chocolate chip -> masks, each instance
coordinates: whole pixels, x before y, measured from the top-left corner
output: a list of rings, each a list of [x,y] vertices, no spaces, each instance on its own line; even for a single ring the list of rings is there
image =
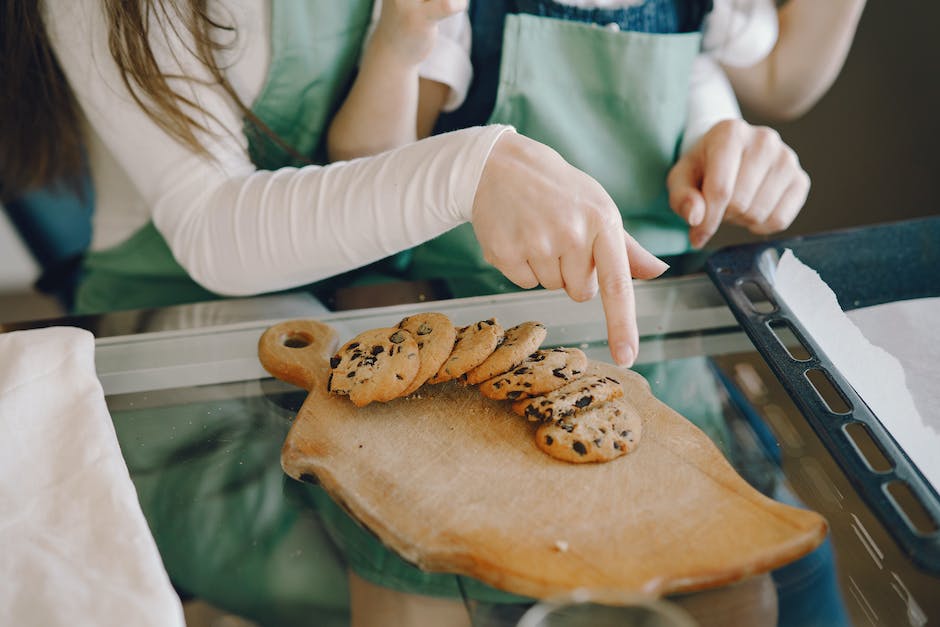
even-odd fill
[[[522,375],[531,373],[531,369],[523,366],[513,371],[514,376],[515,375]]]
[[[432,333],[432,328],[426,323],[422,323],[419,327],[417,331],[417,335],[426,335]]]
[[[317,479],[313,474],[307,473],[302,473],[299,477],[301,481],[312,484],[317,484]]]
[[[372,347],[371,351],[371,355],[375,356],[380,354],[384,352],[384,347],[380,345],[376,345]]]
[[[506,396],[508,400],[516,400],[520,398],[523,394],[523,391],[514,390],[509,392],[508,392]]]
[[[554,441],[552,437],[550,435],[546,435],[545,438],[546,445],[552,446],[550,445],[552,445]]]
[[[330,367],[334,369],[338,366],[341,361],[341,357],[337,356],[333,356],[330,360]]]
[[[621,450],[621,445],[618,441],[614,441],[613,443],[613,447],[617,450]]]
[[[353,342],[347,347],[349,350],[356,349],[361,344],[358,342]]]
[[[399,344],[403,342],[406,338],[405,334],[401,331],[395,331],[389,338],[390,341],[395,344]]]
[[[346,377],[348,378],[352,378],[356,376],[356,371],[354,370],[347,373]]]
[[[546,357],[545,353],[535,352],[528,356],[527,361],[538,362],[544,361]]]
[[[328,378],[327,387],[327,391],[331,391],[333,377],[333,373],[331,372]]]
[[[404,380],[402,375],[396,373],[395,377],[399,380]]]
[[[539,419],[544,419],[542,413],[538,411],[535,407],[530,405],[530,406],[526,407],[525,412],[524,412],[527,417],[531,417]]]
[[[593,444],[594,443],[596,447],[601,448],[603,441],[601,438],[596,438],[598,439],[593,440]]]
[[[482,322],[488,325],[492,327],[495,323],[495,319],[493,318],[485,320]]]
[[[588,452],[585,446],[581,441],[575,441],[572,446],[573,450],[580,455],[584,455]]]
[[[623,430],[625,431],[621,431],[620,434],[622,437],[627,438],[630,432],[627,430]]]
[[[576,401],[575,401],[574,405],[579,408],[583,409],[589,405],[594,401],[593,397],[589,395],[582,397]]]
[[[564,372],[564,367],[558,367],[560,368],[553,369],[552,372],[553,376],[567,380],[567,376]]]

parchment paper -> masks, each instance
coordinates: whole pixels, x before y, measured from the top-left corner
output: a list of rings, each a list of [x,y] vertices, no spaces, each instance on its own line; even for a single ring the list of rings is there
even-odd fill
[[[790,308],[800,323],[873,412],[935,489],[940,490],[940,366],[940,298],[901,301],[843,312],[833,292],[816,271],[804,264],[788,249],[783,254],[776,269],[774,287],[776,296]]]

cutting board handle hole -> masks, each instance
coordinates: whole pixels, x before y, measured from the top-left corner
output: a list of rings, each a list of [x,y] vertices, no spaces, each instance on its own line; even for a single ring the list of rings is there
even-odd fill
[[[298,349],[305,348],[313,343],[313,337],[306,333],[293,331],[285,334],[280,337],[280,343],[287,348]]]

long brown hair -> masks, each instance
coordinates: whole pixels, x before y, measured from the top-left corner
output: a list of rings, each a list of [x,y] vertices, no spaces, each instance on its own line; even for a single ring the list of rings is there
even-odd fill
[[[0,200],[12,198],[25,191],[53,183],[73,183],[83,172],[84,156],[78,105],[52,50],[41,16],[41,2],[37,0],[3,0],[3,9],[0,18],[0,189]],[[240,111],[249,127],[264,134],[281,147],[298,156],[246,107],[238,97],[218,63],[216,54],[230,44],[215,36],[221,32],[235,35],[233,27],[221,23],[210,15],[206,0],[102,0],[109,27],[109,48],[130,94],[151,119],[176,140],[200,154],[207,153],[198,136],[209,131],[202,119],[212,116],[192,100],[172,88],[167,79],[197,80],[191,77],[167,76],[160,68],[150,44],[150,24],[164,24],[174,31],[166,34],[174,40],[193,42],[192,48],[182,52],[193,56],[209,70],[211,82],[221,87]]]

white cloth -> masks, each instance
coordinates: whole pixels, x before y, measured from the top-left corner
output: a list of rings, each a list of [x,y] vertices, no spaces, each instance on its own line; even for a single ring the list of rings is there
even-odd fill
[[[181,603],[171,585],[140,507],[95,372],[93,335],[75,328],[49,328],[0,334],[0,582],[0,614],[4,625],[55,627],[60,626],[184,626]]]
[[[177,81],[174,85],[215,117],[204,121],[216,134],[204,139],[211,156],[199,156],[175,141],[146,116],[129,95],[108,49],[107,21],[98,0],[50,0],[44,3],[46,26],[55,51],[90,127],[89,152],[96,195],[93,249],[102,249],[122,242],[152,219],[182,266],[197,281],[212,291],[229,295],[247,295],[289,288],[357,267],[435,237],[469,219],[479,177],[493,144],[508,127],[476,128],[426,140],[377,157],[319,167],[287,168],[274,172],[256,170],[248,155],[240,114],[219,89],[208,84]],[[239,33],[226,72],[244,102],[253,102],[263,81],[250,55],[268,42],[270,29],[262,29],[264,8],[252,0],[227,0],[224,4],[227,20]],[[151,45],[165,72],[208,80],[205,69],[187,51],[188,42],[174,39],[188,34],[154,24]]]
[[[472,79],[473,72],[470,54],[472,36],[469,15],[464,11],[452,15],[438,22],[438,31],[434,46],[428,56],[418,68],[420,77],[447,85],[450,89],[448,97],[442,110],[448,112],[457,109],[464,101]],[[371,22],[362,48],[368,45],[379,19],[383,0],[374,0]]]

